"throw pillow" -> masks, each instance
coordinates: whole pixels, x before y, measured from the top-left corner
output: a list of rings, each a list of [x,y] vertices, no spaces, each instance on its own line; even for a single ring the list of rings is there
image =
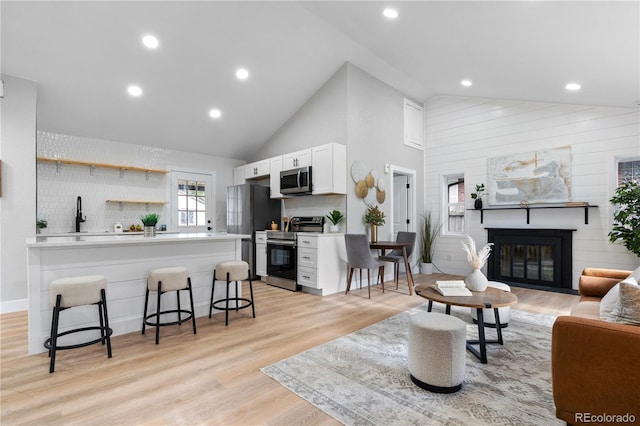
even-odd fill
[[[638,325],[640,325],[640,286],[636,284],[631,284],[624,281],[620,283],[619,298],[619,313],[617,322]]]
[[[621,311],[620,298],[619,291],[621,282],[633,285],[637,285],[640,280],[640,267],[638,267],[625,279],[610,289],[605,296],[601,299],[600,306],[600,319],[611,322],[619,322]]]

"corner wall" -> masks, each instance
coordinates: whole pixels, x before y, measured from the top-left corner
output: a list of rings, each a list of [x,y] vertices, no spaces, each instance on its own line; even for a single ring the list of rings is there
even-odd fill
[[[599,267],[623,269],[634,269],[640,264],[640,260],[621,245],[609,243],[607,235],[611,227],[613,214],[609,201],[615,187],[614,160],[616,156],[640,154],[640,110],[634,109],[493,99],[440,96],[432,99],[426,105],[425,205],[438,206],[440,217],[444,217],[444,199],[442,177],[449,174],[464,173],[466,188],[488,181],[487,160],[492,157],[570,146],[572,155],[572,201],[585,201],[598,207],[589,209],[589,224],[584,224],[584,209],[560,209],[532,210],[530,224],[526,225],[526,217],[524,211],[514,210],[484,212],[484,223],[480,224],[480,213],[473,210],[471,197],[466,199],[465,228],[480,247],[487,242],[486,227],[515,228],[560,228],[577,229],[573,234],[573,288],[577,288],[578,275],[586,267]],[[471,269],[461,248],[461,236],[443,236],[438,239],[434,263],[442,272],[466,275]]]
[[[34,82],[2,74],[2,79],[5,83],[4,98],[0,99],[1,110],[0,151],[2,162],[2,196],[0,200],[0,313],[27,309],[27,258],[26,239],[34,235],[36,216],[36,166],[35,162],[36,140],[36,110],[37,86]]]

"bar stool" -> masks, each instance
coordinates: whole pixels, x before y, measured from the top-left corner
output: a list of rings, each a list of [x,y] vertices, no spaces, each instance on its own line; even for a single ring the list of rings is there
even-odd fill
[[[149,274],[147,280],[147,289],[145,299],[145,304],[142,328],[142,334],[145,334],[146,325],[154,326],[156,331],[155,343],[159,345],[159,330],[160,326],[178,325],[191,319],[193,326],[193,334],[196,334],[196,327],[195,314],[191,283],[188,271],[185,267],[169,267],[152,270]],[[162,294],[175,290],[177,301],[177,309],[161,311],[161,298]],[[150,291],[157,292],[157,299],[156,312],[152,314],[147,315],[149,295]],[[188,291],[190,300],[191,311],[187,310],[181,308],[180,299],[180,291]],[[178,321],[161,322],[159,316],[172,313],[177,313]],[[186,318],[182,318],[181,314],[187,314]],[[150,321],[155,317],[155,322]]]
[[[50,373],[54,373],[57,350],[73,349],[90,345],[100,342],[107,345],[108,358],[112,358],[112,353],[110,337],[113,332],[109,325],[107,311],[106,295],[105,291],[107,283],[105,277],[100,275],[91,275],[56,279],[50,283],[50,300],[53,307],[51,332],[49,338],[45,340],[44,347],[49,350],[50,364]],[[93,326],[67,330],[59,334],[58,329],[60,312],[69,308],[94,304],[98,306],[100,326]],[[81,343],[65,345],[58,345],[58,337],[92,330],[100,330],[100,338]]]
[[[251,275],[248,263],[244,261],[226,261],[217,264],[214,270],[210,306],[209,318],[211,318],[213,308],[225,311],[225,325],[228,326],[228,314],[230,310],[237,310],[251,307],[253,316],[255,319],[255,311],[253,295]],[[216,281],[226,279],[226,295],[224,299],[213,300]],[[249,280],[250,299],[238,297],[239,292],[238,287],[238,281]],[[235,280],[235,292],[234,297],[229,297],[229,285]],[[230,300],[234,302],[234,306],[230,307],[229,304]],[[225,306],[220,306],[223,302]]]

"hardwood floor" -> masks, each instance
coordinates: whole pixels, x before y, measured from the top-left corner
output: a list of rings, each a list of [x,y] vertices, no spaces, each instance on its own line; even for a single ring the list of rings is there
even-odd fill
[[[254,285],[257,318],[251,318],[249,310],[230,313],[229,327],[225,327],[223,314],[197,319],[198,333],[193,335],[188,324],[162,328],[160,345],[154,345],[154,333],[132,333],[112,338],[113,359],[106,358],[106,348],[100,345],[59,352],[56,362],[56,373],[49,374],[47,353],[27,356],[27,312],[0,315],[1,407],[0,424],[7,425],[29,424],[136,425],[210,424],[231,425],[331,425],[339,423],[260,372],[262,367],[367,326],[425,302],[420,296],[408,296],[406,286],[401,282],[399,291],[389,289],[383,294],[378,287],[372,288],[372,299],[366,299],[366,289],[352,291],[349,295],[338,294],[322,297],[279,289],[257,281]],[[511,287],[520,300],[515,309],[556,315],[566,314],[577,300],[577,296]],[[415,275],[417,284],[440,276]]]

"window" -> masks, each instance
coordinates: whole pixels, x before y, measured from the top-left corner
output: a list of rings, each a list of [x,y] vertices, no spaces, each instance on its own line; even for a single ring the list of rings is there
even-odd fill
[[[205,182],[197,181],[193,181],[178,179],[178,226],[204,226],[206,219],[206,187]]]
[[[446,226],[446,233],[451,234],[463,234],[465,231],[465,222],[464,218],[465,212],[465,190],[464,177],[460,175],[445,176],[446,190],[446,210],[447,223]]]
[[[619,160],[617,166],[617,187],[623,183],[628,181],[635,182],[640,184],[640,159],[636,159],[626,160]]]

